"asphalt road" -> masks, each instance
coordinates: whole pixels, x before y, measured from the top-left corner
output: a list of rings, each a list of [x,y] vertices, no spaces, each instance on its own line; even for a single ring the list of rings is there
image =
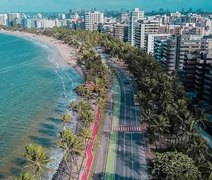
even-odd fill
[[[117,150],[116,163],[115,176],[115,180],[124,179],[144,180],[148,179],[147,169],[144,148],[144,138],[143,133],[123,132],[118,132]],[[121,89],[121,103],[120,112],[119,125],[130,126],[140,126],[141,124],[140,119],[141,113],[138,107],[135,106],[133,101],[134,95],[138,91],[134,83],[124,71],[117,67],[116,66],[117,77],[119,81]]]
[[[116,154],[114,174],[108,179],[107,177],[102,179],[113,180],[148,180],[147,165],[145,155],[145,151],[144,136],[142,132],[118,132],[118,136],[116,146]],[[119,123],[120,126],[124,125],[125,126],[140,126],[141,122],[140,118],[141,114],[140,108],[135,106],[133,101],[134,97],[134,94],[137,94],[137,88],[134,82],[130,78],[128,74],[116,65],[109,61],[109,60],[100,50],[99,53],[104,61],[113,66],[116,72],[117,77],[120,85],[121,93]],[[106,158],[102,156],[107,156],[107,146],[103,143],[108,141],[103,139],[102,140],[99,146],[104,148],[104,153],[99,154],[98,158],[101,162],[97,163],[97,168],[99,172],[102,171],[100,176],[98,175],[96,179],[101,179],[104,175],[104,169],[98,167],[98,165],[105,164]],[[110,128],[108,124],[106,129]]]

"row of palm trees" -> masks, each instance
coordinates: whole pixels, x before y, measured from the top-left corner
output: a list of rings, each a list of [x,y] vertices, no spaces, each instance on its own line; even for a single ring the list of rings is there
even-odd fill
[[[153,57],[126,43],[122,42],[107,34],[103,34],[93,31],[93,32],[81,30],[72,30],[60,28],[53,28],[39,33],[59,39],[72,46],[75,46],[81,54],[78,61],[81,66],[87,69],[90,73],[86,76],[88,80],[92,80],[96,85],[96,92],[98,92],[98,102],[104,101],[103,104],[105,103],[105,98],[107,95],[107,86],[109,79],[104,72],[108,71],[102,62],[100,57],[96,55],[94,48],[98,46],[104,47],[105,51],[112,56],[124,61],[130,71],[134,76],[139,87],[139,91],[138,95],[144,114],[144,120],[147,125],[147,132],[149,143],[155,145],[155,151],[164,152],[176,150],[185,154],[192,158],[201,173],[202,179],[207,179],[211,171],[210,157],[207,142],[200,136],[198,125],[204,126],[206,120],[203,112],[196,109],[193,106],[188,100],[183,87],[179,82],[178,78],[167,75],[159,64],[155,61]]]

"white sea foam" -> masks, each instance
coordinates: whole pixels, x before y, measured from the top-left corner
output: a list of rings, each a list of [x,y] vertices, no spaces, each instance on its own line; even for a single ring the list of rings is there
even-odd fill
[[[12,66],[9,66],[5,68],[0,69],[0,73],[4,73],[9,71],[14,70],[27,65],[31,64],[36,60],[40,58],[41,57],[38,57],[34,58],[30,60],[20,63],[17,64]]]
[[[35,43],[35,45],[45,49],[49,49],[51,48],[47,45],[41,42],[36,40],[36,41],[33,39],[29,37],[20,37],[22,38],[29,41],[33,42],[34,45]]]
[[[48,168],[52,171],[49,171],[47,175],[47,179],[50,179],[48,180],[52,179],[53,176],[56,172],[59,166],[60,162],[61,162],[64,155],[64,153],[61,149],[57,148],[53,149],[50,153],[50,157],[52,161],[48,164]]]
[[[60,78],[63,90],[63,94],[66,99],[68,98],[67,93],[66,94],[67,90],[65,84],[64,79],[60,73],[61,72],[59,71],[64,72],[64,71],[60,66],[55,60],[55,56],[52,56],[51,58],[50,54],[48,57],[49,61],[55,65],[56,69],[55,70],[55,74]]]

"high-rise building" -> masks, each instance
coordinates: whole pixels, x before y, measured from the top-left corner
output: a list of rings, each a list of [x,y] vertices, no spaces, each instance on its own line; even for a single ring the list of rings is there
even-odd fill
[[[97,30],[98,30],[98,27],[99,25],[104,23],[104,14],[100,12],[95,11],[93,12],[86,12],[85,15],[85,29],[88,30],[92,30],[90,31]]]
[[[0,25],[2,25],[7,26],[8,21],[8,17],[7,14],[0,14]]]
[[[22,24],[24,28],[31,28],[32,27],[31,20],[32,19],[25,18],[23,19],[22,20]]]
[[[184,84],[185,88],[187,92],[195,92],[199,100],[203,101],[212,105],[212,53],[209,41],[209,46],[203,50],[196,50],[196,51],[185,54],[185,57],[183,67],[183,73],[182,80]],[[207,40],[211,41],[212,43],[212,40]]]
[[[66,14],[64,13],[60,13],[59,15],[59,19],[62,20],[66,19]]]
[[[153,34],[158,33],[159,23],[158,21],[147,21],[139,20],[135,25],[135,32],[134,45],[137,47],[142,49],[143,50],[147,49],[147,40],[146,36],[148,36],[148,34]]]
[[[114,27],[114,38],[115,36],[118,40],[119,39],[123,41],[127,41],[127,34],[128,26],[125,24],[115,24]]]
[[[51,28],[56,27],[56,20],[52,20],[42,19],[38,19],[36,20],[35,21],[35,27],[40,29]]]
[[[178,55],[179,53],[178,45],[179,37],[177,36],[170,36],[172,37],[167,37],[167,39],[163,39],[158,38],[155,40],[154,47],[154,55],[157,61],[163,66],[167,73],[171,74],[175,72],[176,71]]]
[[[127,23],[129,18],[129,16],[127,12],[125,12],[121,14],[120,22],[123,23]]]
[[[106,24],[102,26],[101,29],[102,34],[103,33],[107,33],[111,35],[115,34],[114,33],[114,29],[113,24]]]
[[[206,53],[208,52],[201,52],[199,57],[197,59],[196,69],[195,76],[195,84],[194,84],[198,99],[203,99],[203,95],[207,96],[209,90],[210,91],[211,91],[211,87],[208,87],[208,79],[207,74],[209,73],[212,61],[212,54]]]
[[[209,104],[212,105],[212,64],[211,62],[209,68],[205,74],[204,83],[202,94],[202,99]],[[212,61],[212,54],[210,54],[210,58]],[[209,59],[209,54],[208,57]]]
[[[144,11],[140,11],[139,8],[136,8],[132,10],[129,15],[128,26],[128,41],[131,45],[135,45],[135,24],[136,24],[138,20],[140,20],[144,19]]]
[[[201,48],[202,42],[201,44],[202,37],[198,35],[182,35],[180,39],[179,52],[178,66],[177,68],[178,70],[182,70],[183,69],[183,65],[185,54],[186,54],[193,51],[198,50],[202,49]]]
[[[192,92],[194,91],[195,77],[196,67],[197,63],[197,59],[200,58],[200,54],[199,51],[194,51],[189,53],[188,53],[184,55],[183,71],[182,78],[183,76],[182,81],[183,83],[186,91],[188,92]]]
[[[147,43],[147,47],[146,51],[148,54],[153,53],[154,53],[154,48],[155,40],[159,38],[160,39],[168,39],[166,38],[171,36],[171,34],[149,34],[146,36],[147,40],[146,38]]]
[[[21,14],[19,13],[10,13],[6,14],[8,15],[8,25],[10,26],[14,26],[15,25],[14,22],[16,19],[20,19],[21,18]]]

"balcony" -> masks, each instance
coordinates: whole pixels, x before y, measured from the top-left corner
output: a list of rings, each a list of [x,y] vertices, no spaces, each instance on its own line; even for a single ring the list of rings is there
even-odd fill
[[[210,89],[205,89],[205,85],[203,91],[205,94],[210,94]]]
[[[201,97],[205,100],[210,100],[210,96],[204,95]]]
[[[202,89],[202,86],[198,84],[193,85],[196,87],[194,88],[198,90]]]
[[[195,85],[199,86],[197,87],[202,87],[203,83],[203,81],[195,79]]]
[[[205,71],[196,70],[196,73],[202,75],[204,72]]]
[[[210,73],[206,73],[205,76],[207,78],[211,79],[212,77]]]
[[[211,85],[211,80],[210,79],[206,79],[205,77],[204,82],[205,84],[210,85]]]
[[[199,80],[202,80],[204,78],[203,75],[195,75],[195,78]]]
[[[203,69],[203,65],[198,64],[196,67],[199,69]]]
[[[211,88],[211,86],[206,84],[204,86],[205,91],[206,90],[210,90]]]

